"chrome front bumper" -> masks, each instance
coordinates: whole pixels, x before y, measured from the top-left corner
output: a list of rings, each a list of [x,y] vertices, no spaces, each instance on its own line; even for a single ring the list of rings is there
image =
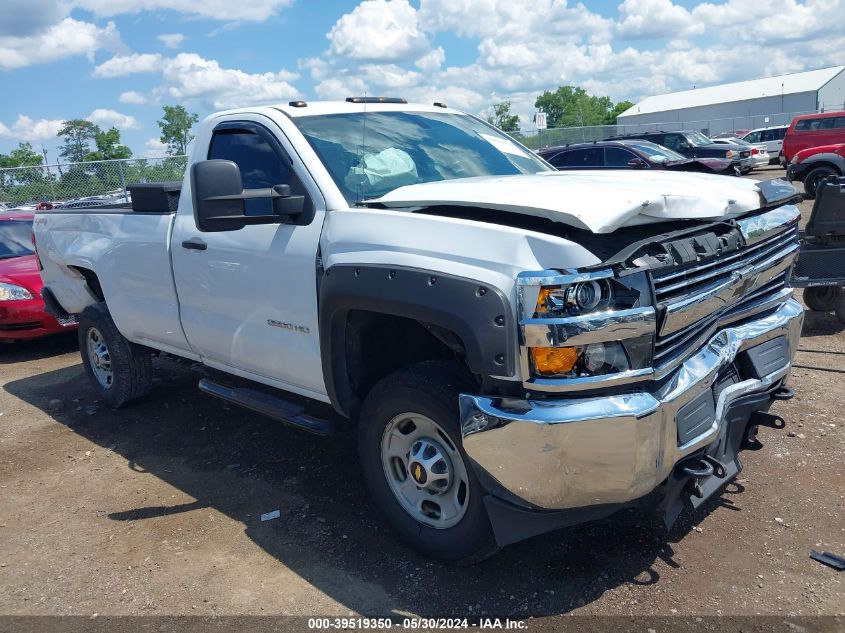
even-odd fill
[[[721,370],[730,366],[742,351],[783,335],[789,340],[790,359],[797,348],[803,320],[803,307],[791,298],[770,315],[718,331],[701,350],[678,367],[655,392],[644,389],[620,395],[531,400],[462,394],[460,399],[463,445],[469,457],[505,490],[535,508],[557,510],[628,502],[647,495],[666,479],[680,459],[718,440],[730,403],[744,395],[767,391],[790,372],[791,361],[762,378],[743,379],[720,392],[712,427],[679,447],[675,418],[682,407],[713,386]]]

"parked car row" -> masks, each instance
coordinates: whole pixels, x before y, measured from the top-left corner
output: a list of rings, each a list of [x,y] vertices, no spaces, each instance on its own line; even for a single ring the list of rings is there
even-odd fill
[[[629,141],[606,141],[548,148],[540,151],[539,155],[560,170],[589,169],[653,169],[735,175],[739,175],[739,168],[728,158],[689,158],[663,146],[643,140],[636,139]]]
[[[11,212],[22,213],[58,209],[86,208],[104,206],[126,205],[132,203],[129,194],[121,191],[100,195],[74,198],[61,201],[34,201],[16,204],[10,203],[0,203],[0,213]]]
[[[788,180],[803,182],[806,196],[814,199],[819,183],[828,177],[845,175],[845,111],[799,115],[790,124],[756,129],[727,132],[708,138],[699,131],[654,131],[612,136],[602,141],[542,148],[538,154],[560,170],[629,169],[655,169],[737,175],[749,173],[752,169],[780,162],[786,166]]]

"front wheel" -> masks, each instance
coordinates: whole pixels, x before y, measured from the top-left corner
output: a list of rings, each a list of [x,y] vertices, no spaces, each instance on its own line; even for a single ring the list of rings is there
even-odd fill
[[[828,166],[820,166],[807,173],[804,179],[804,190],[808,198],[812,199],[816,198],[818,186],[824,178],[834,175],[838,175],[837,171],[833,168]]]
[[[130,342],[118,330],[105,303],[98,303],[85,308],[79,318],[78,336],[83,365],[88,376],[101,398],[114,408],[118,408],[130,401],[147,394],[152,384],[152,372],[151,355],[148,349]]]
[[[467,564],[482,560],[496,551],[496,544],[483,501],[483,492],[462,446],[458,410],[458,396],[462,387],[470,388],[466,375],[457,364],[438,361],[428,361],[394,373],[381,380],[371,391],[364,402],[359,419],[359,453],[366,482],[375,501],[390,523],[408,543],[423,554],[451,563]]]
[[[805,289],[803,295],[803,300],[810,310],[821,312],[828,312],[835,309],[843,290],[840,286],[828,286],[810,287]]]

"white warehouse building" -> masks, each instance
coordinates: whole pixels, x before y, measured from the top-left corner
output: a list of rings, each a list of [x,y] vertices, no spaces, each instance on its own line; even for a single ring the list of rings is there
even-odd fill
[[[696,129],[711,135],[722,132],[788,124],[796,114],[845,109],[845,65],[822,69],[720,85],[648,97],[618,116],[619,131],[632,132],[648,129]]]

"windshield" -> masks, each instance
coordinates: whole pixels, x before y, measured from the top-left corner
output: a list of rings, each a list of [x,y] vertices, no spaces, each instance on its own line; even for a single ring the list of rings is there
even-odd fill
[[[691,132],[686,134],[688,141],[694,146],[699,146],[711,144],[711,140],[703,134],[699,132]]]
[[[32,221],[16,221],[0,221],[0,259],[15,257],[32,254],[33,252],[32,239]]]
[[[527,174],[554,170],[537,156],[521,147],[495,128],[467,115],[431,112],[373,112],[307,116],[294,119],[295,123],[323,162],[334,181],[349,203],[381,196],[399,187],[412,184],[477,176]]]
[[[636,144],[632,147],[647,155],[653,162],[662,163],[687,160],[684,156],[666,147],[655,144]]]

